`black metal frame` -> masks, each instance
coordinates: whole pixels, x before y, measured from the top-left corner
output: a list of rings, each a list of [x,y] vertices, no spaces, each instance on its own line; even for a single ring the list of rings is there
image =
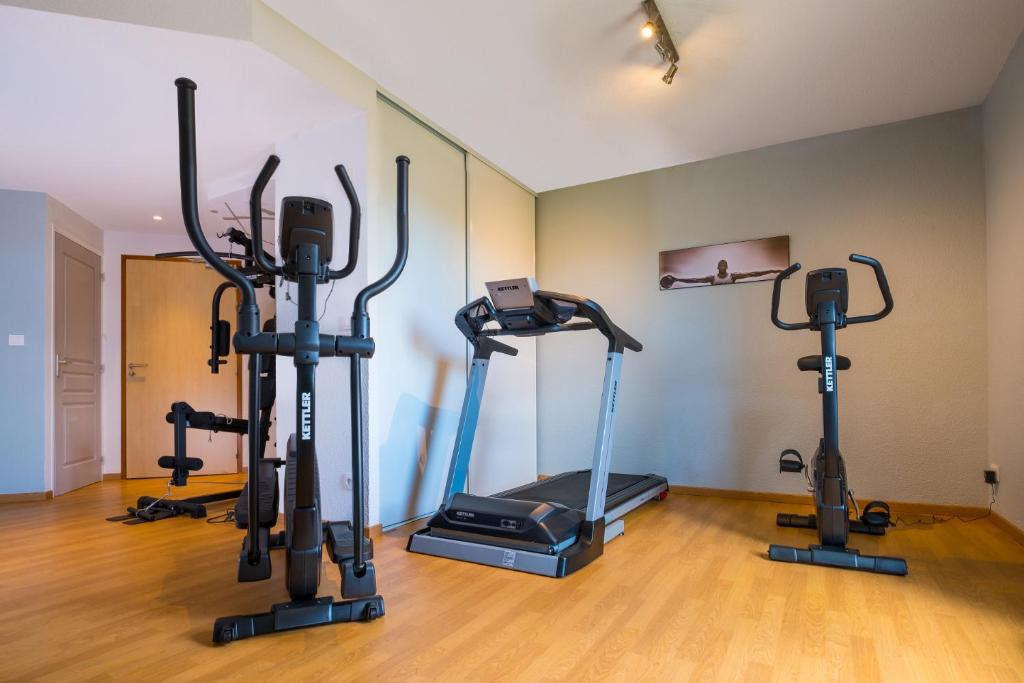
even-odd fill
[[[371,620],[384,614],[383,598],[376,594],[375,572],[369,557],[373,547],[365,541],[365,523],[361,360],[372,357],[375,349],[367,308],[369,300],[395,283],[408,259],[408,157],[397,157],[397,254],[391,267],[381,279],[364,287],[354,299],[351,336],[321,334],[316,311],[316,286],[351,275],[356,266],[361,215],[355,190],[343,165],[334,168],[350,205],[349,253],[345,268],[332,271],[320,244],[330,245],[332,235],[321,232],[321,239],[293,243],[280,266],[260,247],[252,251],[254,267],[267,277],[281,277],[298,285],[298,316],[292,333],[259,332],[259,311],[252,283],[213,251],[202,230],[198,215],[194,111],[195,83],[185,77],[174,81],[177,89],[182,210],[187,232],[198,254],[242,293],[233,345],[237,353],[249,354],[249,422],[255,424],[255,407],[261,403],[257,376],[260,353],[292,357],[296,368],[296,423],[299,435],[289,440],[286,480],[295,483],[286,493],[285,515],[287,546],[286,581],[291,601],[274,605],[269,612],[220,618],[215,622],[213,640],[221,643],[261,634],[342,621]],[[329,523],[321,521],[316,460],[315,380],[320,357],[348,356],[350,360],[352,483],[352,522]],[[260,516],[261,486],[255,430],[250,430],[246,536],[239,560],[239,581],[260,580],[271,576],[267,526]],[[261,197],[280,160],[271,154],[257,178],[250,194],[251,241],[262,246]],[[340,565],[343,600],[317,596],[323,542],[329,543],[332,559]],[[330,208],[324,201],[304,198],[287,198],[306,201]],[[282,216],[282,235],[288,229]]]
[[[863,555],[846,546],[850,531],[884,535],[887,516],[880,525],[877,518],[851,519],[845,465],[840,451],[837,389],[839,371],[849,366],[849,360],[836,355],[836,331],[849,325],[877,321],[889,315],[893,308],[893,299],[883,268],[876,259],[852,253],[849,261],[871,266],[884,302],[884,308],[875,314],[847,317],[848,289],[846,269],[828,268],[808,272],[806,280],[806,309],[810,320],[802,323],[786,323],[778,317],[782,282],[802,267],[797,262],[774,278],[771,320],[782,330],[808,330],[820,332],[821,356],[801,359],[797,366],[802,370],[813,369],[819,371],[819,392],[822,396],[823,435],[811,466],[813,474],[808,479],[814,494],[815,514],[806,516],[785,514],[777,515],[777,525],[817,529],[819,544],[805,549],[776,545],[769,546],[769,557],[773,560],[830,566],[900,575],[907,574],[907,563],[901,558]],[[807,467],[796,451],[787,448],[780,458],[780,472],[803,472]]]

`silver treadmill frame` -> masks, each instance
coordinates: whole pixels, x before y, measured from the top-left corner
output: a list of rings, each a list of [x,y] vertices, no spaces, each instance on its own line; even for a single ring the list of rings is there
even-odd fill
[[[585,517],[586,521],[595,521],[603,516],[605,524],[604,543],[624,534],[624,522],[621,517],[667,490],[667,485],[654,487],[608,511],[604,510],[610,467],[610,458],[614,433],[614,423],[624,352],[611,351],[606,354],[604,378]],[[559,576],[560,555],[534,552],[500,546],[500,538],[494,545],[433,535],[427,527],[409,538],[408,551],[553,577]],[[478,423],[489,362],[488,358],[473,358],[442,503],[447,508],[456,493],[462,492],[466,486],[473,443]]]

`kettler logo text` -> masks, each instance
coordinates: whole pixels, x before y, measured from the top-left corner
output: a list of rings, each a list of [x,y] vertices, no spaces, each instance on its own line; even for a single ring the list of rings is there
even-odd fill
[[[311,395],[308,391],[301,394],[301,439],[307,441],[311,439]]]
[[[504,285],[506,286],[501,286],[497,288],[497,292],[517,291],[521,288],[517,285]]]
[[[824,384],[826,392],[834,392],[834,377],[833,358],[827,355],[824,359]]]
[[[460,518],[471,519],[475,517],[475,513],[464,511],[458,510],[455,511],[455,515]]]

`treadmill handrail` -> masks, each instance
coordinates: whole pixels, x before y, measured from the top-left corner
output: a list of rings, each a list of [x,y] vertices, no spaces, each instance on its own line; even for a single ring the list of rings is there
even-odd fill
[[[557,301],[573,304],[576,308],[573,317],[585,319],[589,322],[575,322],[557,323],[526,329],[485,328],[488,322],[500,322],[500,316],[494,305],[488,297],[481,297],[460,308],[455,317],[456,326],[473,346],[478,348],[481,337],[511,336],[528,337],[557,332],[596,329],[609,340],[609,352],[623,352],[626,348],[637,353],[643,350],[642,344],[615,324],[600,305],[592,300],[575,295],[539,290],[534,293],[534,297],[540,299],[546,304]],[[491,350],[512,355],[510,347],[503,345],[503,349],[495,348]]]
[[[609,341],[609,352],[621,352],[626,349],[639,353],[643,348],[642,344],[615,324],[600,305],[592,300],[574,295],[545,291],[536,291],[533,296],[544,299],[569,302],[577,305],[577,315],[589,319],[596,327]]]

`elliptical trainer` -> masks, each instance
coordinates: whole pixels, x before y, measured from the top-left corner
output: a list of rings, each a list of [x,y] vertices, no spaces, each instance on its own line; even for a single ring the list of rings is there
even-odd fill
[[[781,454],[779,462],[780,472],[804,473],[814,497],[815,514],[803,516],[780,513],[777,517],[777,526],[817,529],[819,544],[805,549],[772,544],[768,556],[773,560],[861,570],[887,574],[907,575],[907,562],[901,558],[865,555],[846,547],[849,531],[882,535],[889,524],[889,507],[884,503],[875,500],[866,506],[863,514],[851,519],[849,501],[856,509],[857,504],[848,488],[845,466],[839,447],[837,384],[838,372],[851,368],[850,359],[836,354],[836,331],[848,325],[878,321],[892,312],[893,300],[882,265],[872,257],[850,254],[850,261],[871,266],[884,301],[884,308],[876,314],[847,317],[848,282],[846,269],[837,267],[815,270],[807,273],[805,297],[808,323],[785,323],[778,316],[782,282],[802,267],[797,262],[775,277],[772,302],[772,322],[782,330],[810,330],[820,332],[821,354],[799,358],[797,364],[799,371],[818,371],[823,413],[823,435],[811,465],[811,475],[797,450],[787,449]]]
[[[383,598],[377,594],[371,542],[364,534],[363,429],[361,360],[373,356],[375,347],[367,311],[368,301],[396,283],[408,258],[408,157],[397,157],[397,255],[390,269],[381,279],[363,288],[354,299],[351,336],[321,334],[316,312],[317,286],[349,276],[356,267],[361,209],[353,186],[343,165],[334,168],[351,208],[347,265],[339,271],[330,269],[333,251],[333,208],[327,201],[306,197],[284,197],[280,214],[279,242],[284,264],[276,265],[260,247],[253,250],[256,266],[262,273],[298,284],[298,313],[293,332],[260,332],[260,313],[251,281],[214,252],[201,229],[197,196],[197,165],[195,145],[195,83],[185,77],[175,80],[177,92],[182,213],[191,243],[210,266],[237,287],[242,296],[233,343],[236,353],[249,355],[248,443],[249,465],[246,489],[239,503],[246,510],[237,523],[247,529],[239,559],[238,581],[266,580],[271,577],[270,530],[276,523],[278,506],[277,478],[266,474],[281,463],[260,457],[257,409],[261,402],[258,377],[261,353],[293,357],[296,370],[296,423],[300,432],[289,437],[285,464],[285,531],[286,583],[291,601],[273,605],[267,612],[218,618],[214,625],[213,642],[224,643],[252,636],[331,623],[372,620],[384,614]],[[352,523],[322,521],[316,450],[316,369],[321,357],[345,356],[350,359],[352,482]],[[250,194],[251,240],[262,246],[261,196],[280,160],[271,154],[258,176]],[[341,572],[341,601],[329,596],[317,597],[324,543]]]

